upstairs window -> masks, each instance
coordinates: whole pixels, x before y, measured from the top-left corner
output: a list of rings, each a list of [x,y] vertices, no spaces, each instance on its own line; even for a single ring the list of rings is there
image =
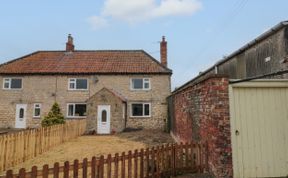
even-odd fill
[[[34,104],[34,108],[33,117],[40,117],[41,111],[41,104]]]
[[[131,80],[131,89],[134,90],[150,90],[151,88],[150,83],[150,79],[148,78],[134,78],[132,79]]]
[[[22,89],[22,79],[20,78],[4,78],[3,83],[3,88],[6,89]]]
[[[131,106],[131,116],[134,117],[150,117],[151,113],[151,104],[149,103],[132,103]]]
[[[86,104],[78,104],[70,103],[70,105],[69,103],[67,107],[68,109],[67,116],[70,117],[85,117],[87,115],[86,112]]]
[[[70,78],[69,81],[68,86],[69,90],[87,90],[88,88],[88,83],[87,79],[86,79]]]

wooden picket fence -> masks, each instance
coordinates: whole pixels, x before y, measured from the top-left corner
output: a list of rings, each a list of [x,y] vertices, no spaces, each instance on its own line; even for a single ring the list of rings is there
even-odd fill
[[[121,155],[117,153],[113,156],[110,154],[104,158],[104,156],[97,157],[93,157],[89,161],[86,157],[81,164],[77,159],[71,164],[68,160],[61,166],[56,162],[52,168],[45,164],[40,170],[37,166],[33,166],[30,172],[25,170],[24,168],[20,169],[18,173],[14,174],[12,170],[7,171],[5,176],[0,176],[0,178],[32,178],[41,177],[46,178],[50,177],[57,178],[62,177],[67,178],[72,177],[76,178],[81,177],[85,178],[89,177],[94,178],[119,178],[117,177],[126,178],[161,178],[168,177],[185,173],[203,172],[207,165],[207,159],[206,148],[198,144],[186,143],[188,144],[169,144],[161,146],[138,150],[130,151],[127,153],[123,152]]]
[[[45,152],[51,148],[81,135],[85,132],[86,126],[86,120],[83,119],[79,120],[74,120],[68,121],[64,124],[47,127],[44,127],[36,129],[31,129],[18,132],[11,133],[0,135],[0,172],[4,171],[18,164],[35,157],[40,154]]]

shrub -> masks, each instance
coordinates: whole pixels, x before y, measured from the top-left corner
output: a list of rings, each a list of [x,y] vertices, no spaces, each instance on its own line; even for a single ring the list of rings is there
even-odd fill
[[[44,118],[41,123],[43,127],[51,126],[53,125],[60,124],[64,124],[65,122],[64,116],[61,112],[61,110],[58,104],[58,103],[55,102],[52,107],[48,114],[49,115],[44,116]]]

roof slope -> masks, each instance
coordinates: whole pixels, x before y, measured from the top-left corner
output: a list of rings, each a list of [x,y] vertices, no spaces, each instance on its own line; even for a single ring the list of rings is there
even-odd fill
[[[78,50],[73,52],[61,51],[39,51],[31,54],[11,61],[0,65],[0,74],[62,74],[131,74],[170,74],[173,72],[164,66],[151,56],[142,50],[110,50],[88,51],[84,51]]]

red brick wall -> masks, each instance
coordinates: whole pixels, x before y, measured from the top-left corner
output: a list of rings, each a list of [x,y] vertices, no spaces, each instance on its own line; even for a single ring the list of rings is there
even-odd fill
[[[173,103],[174,108],[172,117],[173,119],[172,133],[178,141],[186,142],[190,141],[203,142],[208,142],[208,159],[209,171],[217,177],[232,177],[232,158],[229,112],[229,102],[228,89],[229,83],[228,78],[221,76],[212,76],[197,82],[191,86],[173,94]]]

